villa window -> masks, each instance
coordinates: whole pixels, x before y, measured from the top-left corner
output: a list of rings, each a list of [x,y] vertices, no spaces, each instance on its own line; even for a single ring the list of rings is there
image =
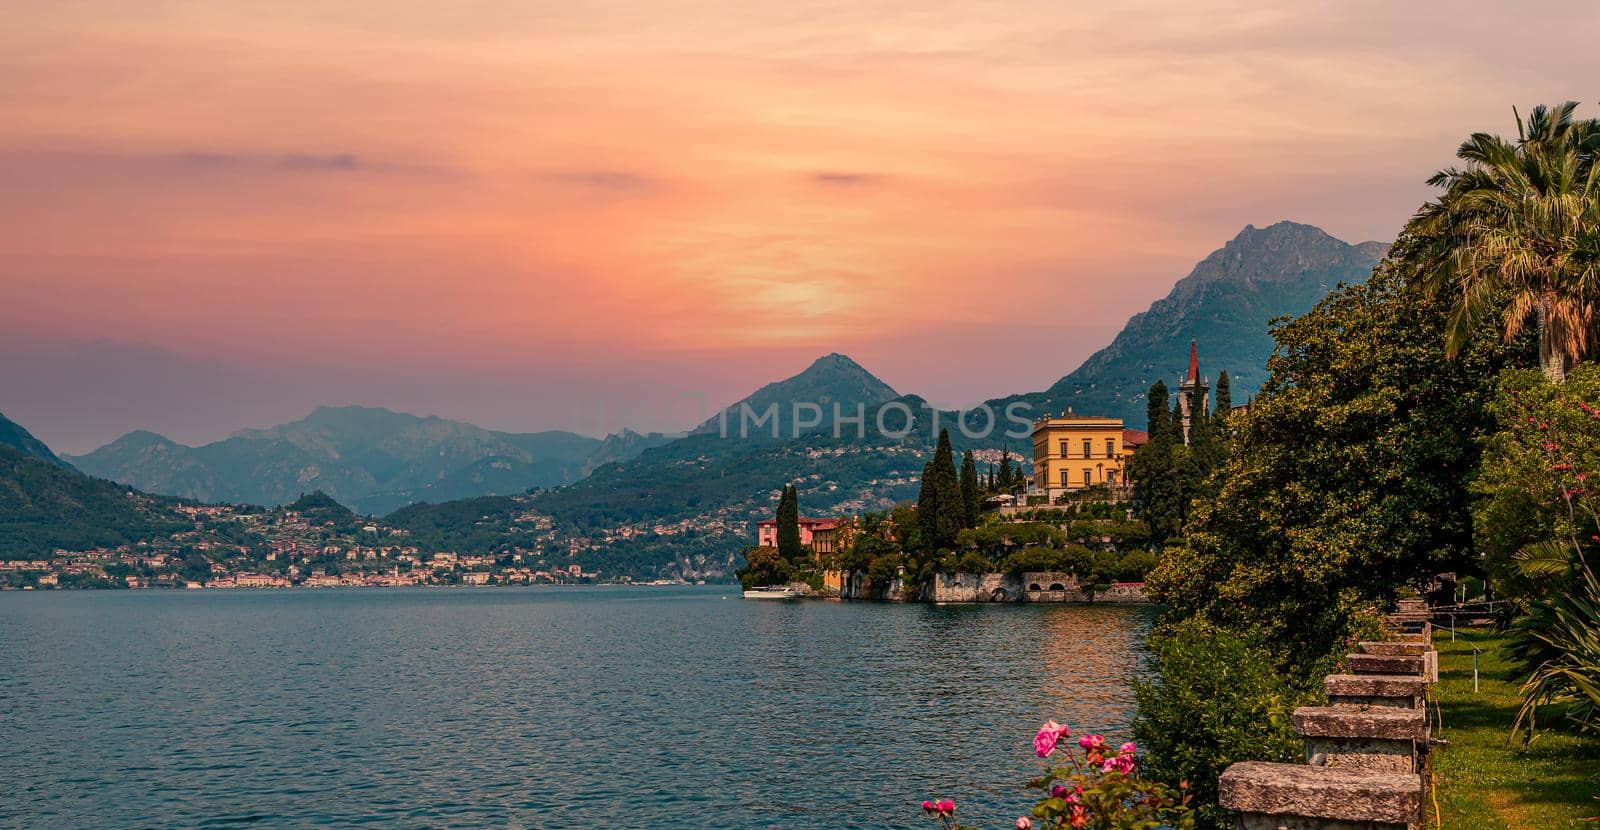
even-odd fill
[[[1110,458],[1115,456],[1115,444],[1114,439],[1106,439],[1105,443],[1106,449],[1106,457]]]
[[[1065,470],[1060,471],[1061,487],[1066,487],[1070,486],[1069,471]]]
[[[1069,447],[1069,442],[1064,439],[1060,441],[1060,456],[1065,458],[1070,456]]]
[[[1083,449],[1083,456],[1086,458],[1092,457],[1092,443],[1091,439],[1083,439],[1082,443]]]
[[[1086,487],[1092,485],[1092,471],[1089,469],[1083,469],[1083,483]]]
[[[1118,471],[1112,470],[1107,472],[1107,482],[1113,485],[1117,483],[1118,475]]]

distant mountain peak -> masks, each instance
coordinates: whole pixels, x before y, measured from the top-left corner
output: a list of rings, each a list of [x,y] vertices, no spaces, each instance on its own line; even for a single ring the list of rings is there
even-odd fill
[[[792,417],[792,407],[797,404],[815,404],[823,408],[824,423],[831,423],[833,404],[838,404],[842,412],[853,413],[857,403],[868,409],[899,397],[899,393],[847,355],[835,352],[818,357],[804,371],[785,379],[767,384],[745,398],[730,405],[724,410],[731,419],[738,418],[746,405],[758,416],[776,405],[780,425],[787,425]],[[700,426],[695,432],[720,431],[722,418],[720,414]],[[780,435],[788,426],[780,426]],[[762,426],[770,434],[771,427]]]
[[[1274,348],[1268,322],[1279,315],[1302,315],[1341,283],[1363,283],[1389,248],[1385,243],[1365,242],[1355,246],[1335,238],[1316,226],[1281,220],[1265,227],[1246,225],[1232,239],[1200,260],[1189,274],[1176,282],[1168,295],[1132,317],[1109,345],[1097,352],[1042,393],[1014,397],[1051,412],[1071,406],[1075,411],[1121,417],[1131,426],[1144,423],[1144,394],[1157,378],[1172,385],[1183,378],[1191,340],[1198,344],[1199,356],[1212,371],[1228,371],[1235,401],[1247,398],[1265,379],[1264,364]]]
[[[318,489],[302,496],[294,502],[287,505],[285,509],[304,512],[329,510],[337,512],[350,513],[349,509],[322,490]]]

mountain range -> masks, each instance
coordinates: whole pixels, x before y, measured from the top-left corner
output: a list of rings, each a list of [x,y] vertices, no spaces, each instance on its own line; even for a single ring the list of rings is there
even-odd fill
[[[147,431],[133,432],[86,455],[68,457],[68,461],[86,473],[135,486],[142,490],[210,502],[280,505],[317,489],[365,513],[385,513],[409,503],[511,493],[574,482],[601,464],[623,459],[667,438],[632,433],[603,440],[567,432],[505,433],[437,417],[419,417],[377,407],[321,407],[301,420],[266,429],[244,429],[224,440],[192,448]]]
[[[731,561],[754,519],[769,515],[781,485],[796,482],[806,512],[829,513],[882,508],[913,495],[939,425],[954,425],[956,413],[938,411],[916,395],[902,395],[847,356],[829,353],[790,378],[766,385],[684,436],[617,434],[603,440],[564,432],[503,433],[460,422],[362,407],[321,408],[299,421],[263,430],[244,430],[213,444],[190,448],[149,432],[134,432],[86,455],[60,459],[20,427],[0,418],[0,443],[42,464],[66,466],[147,491],[206,501],[277,505],[318,490],[366,514],[386,513],[406,505],[402,521],[446,542],[457,522],[471,529],[530,507],[547,516],[587,558],[615,572],[709,574]],[[1012,403],[1027,404],[1029,415],[1065,409],[1124,417],[1130,427],[1143,425],[1145,390],[1159,377],[1175,383],[1194,339],[1208,377],[1228,370],[1236,401],[1257,390],[1273,347],[1269,320],[1305,313],[1340,283],[1362,283],[1387,250],[1382,243],[1347,244],[1312,226],[1282,222],[1263,228],[1249,227],[1204,259],[1164,297],[1131,318],[1114,340],[1047,389],[988,401],[998,414]],[[1006,439],[997,432],[975,439],[951,430],[957,449],[1026,451],[1027,439]],[[851,424],[835,439],[832,428],[833,405],[849,416],[866,411],[866,435]],[[518,504],[450,501],[532,490],[546,488]],[[797,431],[791,404],[818,403]],[[912,427],[903,435],[877,432],[880,411],[891,428]]]

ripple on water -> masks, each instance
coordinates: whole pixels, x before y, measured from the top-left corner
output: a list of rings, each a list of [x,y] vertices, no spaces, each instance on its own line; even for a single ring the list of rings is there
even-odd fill
[[[956,798],[974,823],[1005,827],[1027,801],[1018,785],[1036,768],[1028,752],[1034,726],[1049,716],[1121,739],[1133,709],[1128,680],[1145,669],[1138,645],[1151,619],[1149,610],[1106,606],[994,607],[732,601],[728,587],[685,588],[262,592],[12,593],[0,595],[0,721],[9,724],[0,772],[13,795],[0,805],[0,827],[74,826],[560,828],[646,822],[660,830],[915,827],[924,823],[914,804],[935,793]]]

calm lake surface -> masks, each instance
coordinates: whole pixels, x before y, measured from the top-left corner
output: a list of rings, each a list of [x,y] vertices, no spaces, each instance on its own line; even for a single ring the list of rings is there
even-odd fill
[[[188,827],[733,828],[931,828],[915,805],[934,795],[953,797],[966,821],[1005,829],[1030,801],[1020,785],[1038,767],[1030,752],[1033,730],[1049,717],[1123,741],[1133,704],[1127,679],[1143,670],[1138,645],[1154,614],[1150,609],[1106,606],[943,606],[741,600],[733,586],[691,587],[185,592],[8,592],[0,595],[0,827],[79,828]]]

